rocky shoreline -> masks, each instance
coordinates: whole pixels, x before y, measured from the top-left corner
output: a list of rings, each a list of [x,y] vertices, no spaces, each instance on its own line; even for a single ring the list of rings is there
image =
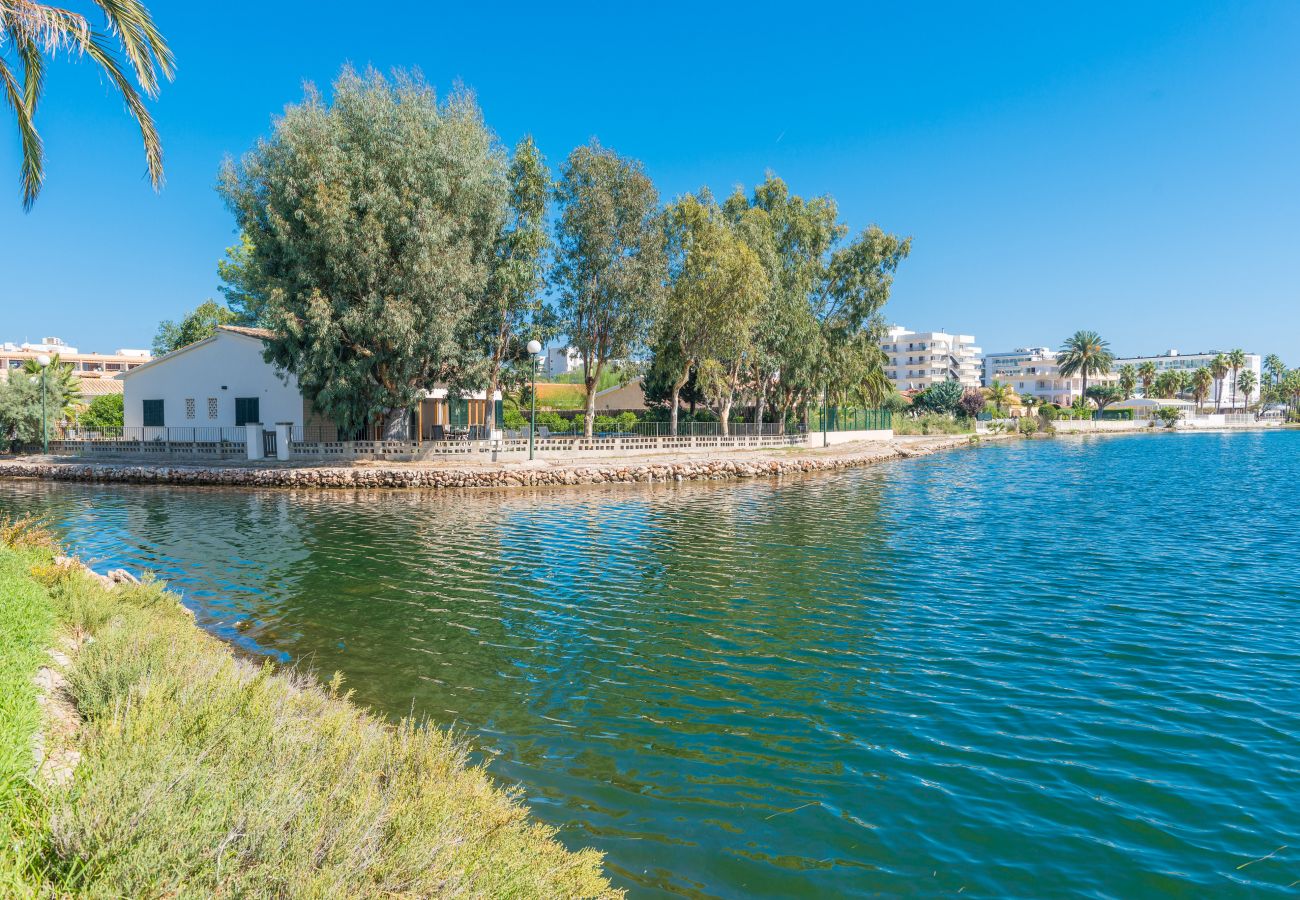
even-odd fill
[[[920,456],[972,443],[968,435],[906,441],[900,440],[868,445],[849,445],[815,454],[732,457],[715,456],[667,461],[610,461],[532,466],[521,465],[441,467],[407,465],[258,467],[250,466],[188,466],[102,462],[87,463],[61,460],[0,462],[0,477],[101,483],[158,484],[266,488],[405,488],[448,489],[559,486],[590,484],[707,481],[783,476],[854,468],[888,460]]]

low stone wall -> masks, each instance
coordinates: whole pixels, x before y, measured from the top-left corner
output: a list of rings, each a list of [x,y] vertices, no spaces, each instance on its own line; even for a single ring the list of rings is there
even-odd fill
[[[1057,420],[1052,423],[1057,433],[1130,432],[1148,430],[1152,429],[1151,420],[1083,420]],[[1158,422],[1157,427],[1163,427]]]
[[[503,466],[463,467],[374,466],[342,467],[319,466],[273,467],[180,466],[18,461],[0,463],[0,477],[33,478],[59,481],[292,488],[486,488],[528,486],[699,481],[782,476],[856,468],[885,460],[925,455],[970,443],[967,435],[922,442],[881,444],[868,449],[829,455],[749,458],[706,458],[659,463],[601,463],[540,467]]]

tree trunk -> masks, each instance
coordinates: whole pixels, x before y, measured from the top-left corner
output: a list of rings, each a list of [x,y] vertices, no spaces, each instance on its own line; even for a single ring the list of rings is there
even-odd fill
[[[759,385],[759,392],[756,400],[755,413],[755,420],[757,427],[756,431],[761,436],[763,433],[763,422],[765,413],[766,399],[766,386],[760,380]]]
[[[730,436],[729,425],[729,418],[734,400],[734,393],[732,393],[721,403],[720,412],[720,417],[721,435],[725,437]]]
[[[584,374],[584,384],[586,388],[586,397],[584,417],[584,436],[589,439],[593,437],[595,412],[595,388],[599,381],[601,366],[597,365],[594,374]]]
[[[484,423],[487,435],[490,437],[495,427],[495,394],[497,389],[499,377],[499,366],[494,364],[490,369],[486,390]]]
[[[689,379],[689,373],[690,369],[688,364],[683,370],[678,380],[674,383],[671,398],[670,425],[670,435],[674,437],[678,436],[678,430],[680,402],[680,391]]]

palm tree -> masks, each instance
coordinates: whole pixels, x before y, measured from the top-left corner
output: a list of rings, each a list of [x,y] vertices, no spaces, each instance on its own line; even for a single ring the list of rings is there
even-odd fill
[[[1275,354],[1270,354],[1263,360],[1263,367],[1272,379],[1274,387],[1280,386],[1283,377],[1287,370],[1285,365],[1279,356]]]
[[[1148,360],[1142,363],[1137,370],[1137,375],[1142,385],[1144,397],[1149,397],[1151,389],[1157,376],[1157,367],[1153,361]]]
[[[1232,407],[1235,411],[1236,406],[1235,402],[1237,387],[1237,382],[1240,371],[1246,366],[1246,356],[1243,350],[1238,348],[1230,351],[1227,355],[1227,360],[1232,372],[1231,390],[1232,392]]]
[[[1230,367],[1227,357],[1222,352],[1213,358],[1209,366],[1211,373],[1215,380],[1215,403],[1216,413],[1221,412],[1221,404],[1223,380],[1226,376]]]
[[[54,354],[44,372],[44,376],[49,396],[61,402],[61,419],[70,420],[75,416],[78,405],[82,399],[80,378],[76,375],[73,364],[62,362],[58,354]],[[29,359],[23,363],[23,373],[38,379],[42,374],[42,368],[35,359]]]
[[[1137,369],[1131,364],[1126,364],[1121,366],[1118,372],[1118,385],[1123,396],[1122,399],[1127,400],[1131,398],[1135,389],[1137,381]]]
[[[1192,389],[1197,406],[1197,414],[1201,412],[1204,402],[1210,391],[1214,381],[1213,376],[1208,368],[1201,366],[1192,375]]]
[[[31,209],[44,179],[42,142],[34,123],[45,77],[46,57],[64,49],[90,57],[123,98],[141,131],[149,175],[155,189],[162,183],[162,151],[159,137],[139,91],[152,99],[158,95],[159,76],[171,79],[175,60],[141,0],[90,0],[105,15],[106,30],[94,30],[82,14],[32,0],[0,0],[0,92],[15,115],[22,147],[21,176],[24,209]],[[112,44],[118,43],[139,88],[127,77]]]
[[[1000,415],[1005,413],[1006,407],[1011,394],[1009,385],[1000,381],[995,380],[985,391],[987,400],[993,403]]]
[[[1096,332],[1080,330],[1066,340],[1056,357],[1059,373],[1065,378],[1071,378],[1077,374],[1082,376],[1082,391],[1081,396],[1086,398],[1089,376],[1095,374],[1108,374],[1114,361],[1114,355],[1108,348],[1108,342],[1104,341]]]
[[[1237,377],[1234,387],[1242,391],[1245,399],[1243,405],[1244,411],[1248,411],[1250,406],[1250,398],[1255,389],[1258,385],[1257,377],[1251,369],[1244,369]]]

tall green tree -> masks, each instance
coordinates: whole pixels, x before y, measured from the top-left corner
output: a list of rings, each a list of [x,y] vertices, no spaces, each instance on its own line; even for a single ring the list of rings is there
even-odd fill
[[[1144,397],[1150,397],[1152,388],[1158,373],[1157,367],[1153,361],[1147,360],[1139,365],[1137,369],[1138,378],[1142,385]]]
[[[669,283],[658,325],[659,345],[671,348],[669,358],[676,361],[670,392],[670,434],[677,435],[681,392],[693,370],[699,371],[705,361],[715,362],[701,386],[706,395],[716,398],[723,434],[728,434],[730,412],[747,362],[754,349],[756,314],[768,293],[768,275],[756,252],[739,236],[706,191],[697,196],[689,195],[671,205],[665,215],[669,266]]]
[[[218,288],[225,298],[227,306],[235,318],[234,324],[245,326],[260,326],[264,324],[264,311],[266,304],[266,292],[258,277],[258,270],[255,264],[253,246],[246,233],[241,233],[239,243],[227,248],[225,258],[218,261],[218,273],[223,283]]]
[[[586,396],[583,431],[589,438],[593,433],[596,385],[609,361],[629,357],[645,349],[662,300],[666,270],[663,228],[659,216],[657,191],[640,162],[621,156],[594,140],[569,154],[555,191],[560,216],[556,229],[556,259],[553,275],[563,329],[583,359]]]
[[[399,73],[391,81],[371,70],[361,75],[347,67],[334,84],[330,103],[310,86],[303,102],[288,107],[271,134],[241,159],[224,165],[218,187],[251,247],[250,265],[265,296],[263,324],[275,333],[266,343],[266,360],[293,373],[315,408],[345,429],[356,430],[382,419],[389,437],[405,437],[409,413],[428,388],[441,381],[459,390],[473,370],[475,350],[462,341],[466,318],[482,303],[507,208],[506,156],[486,125],[472,95],[459,91],[442,100],[417,76]]]
[[[209,337],[216,332],[217,328],[224,325],[241,324],[240,317],[230,310],[209,298],[178,321],[164,320],[160,323],[152,344],[152,351],[155,356],[160,356]]]
[[[553,336],[554,326],[541,295],[550,243],[547,222],[547,208],[552,184],[544,159],[530,135],[519,142],[514,151],[508,173],[509,187],[508,213],[497,238],[482,303],[468,321],[472,342],[480,347],[484,358],[487,403],[485,425],[490,432],[495,426],[495,404],[490,401],[501,384],[503,368],[513,363],[529,363],[526,342],[535,338],[544,343]]]
[[[1219,353],[1210,361],[1209,368],[1215,382],[1215,413],[1222,413],[1222,403],[1223,383],[1231,368],[1228,358],[1225,354]]]
[[[24,209],[30,209],[39,194],[44,178],[44,149],[35,121],[45,82],[47,57],[66,48],[91,60],[120,95],[141,130],[149,176],[156,189],[161,185],[163,174],[161,142],[143,97],[156,98],[161,80],[173,77],[174,57],[141,0],[90,0],[106,20],[104,30],[93,28],[84,14],[32,0],[0,0],[0,91],[15,117],[21,143],[20,176]]]
[[[1118,371],[1118,386],[1122,394],[1122,399],[1126,400],[1132,397],[1136,387],[1137,381],[1137,368],[1131,364],[1123,364]]]
[[[866,395],[880,402],[888,393],[883,376],[884,357],[877,343],[885,330],[879,314],[888,298],[894,273],[910,251],[910,241],[885,232],[873,224],[850,241],[848,227],[838,221],[837,205],[829,196],[806,200],[792,193],[782,179],[771,174],[747,197],[739,188],[723,206],[769,270],[769,291],[751,381],[756,387],[760,414],[770,391],[784,417],[801,408],[806,419],[808,405],[824,390],[842,396]]]
[[[1067,379],[1079,375],[1082,379],[1082,396],[1087,397],[1088,378],[1093,375],[1108,374],[1114,361],[1114,355],[1109,349],[1109,344],[1094,331],[1080,330],[1067,339],[1056,356],[1056,360],[1060,374]]]

